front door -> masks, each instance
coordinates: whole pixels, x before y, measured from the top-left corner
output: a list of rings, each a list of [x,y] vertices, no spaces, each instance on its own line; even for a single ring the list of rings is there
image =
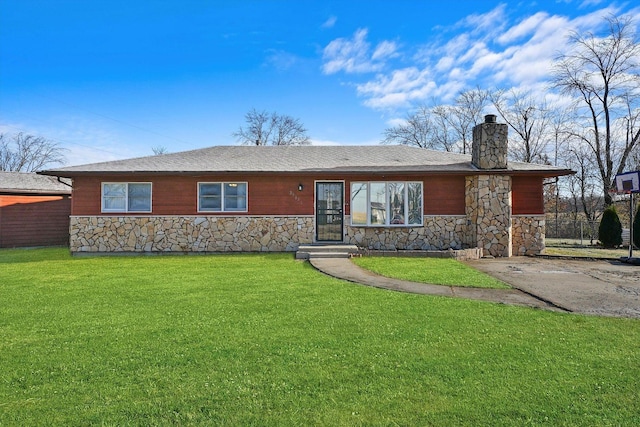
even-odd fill
[[[316,182],[316,241],[323,242],[343,242],[343,224],[344,182]]]

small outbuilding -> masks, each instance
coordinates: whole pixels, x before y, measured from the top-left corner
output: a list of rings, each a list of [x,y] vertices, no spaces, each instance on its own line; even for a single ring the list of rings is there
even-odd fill
[[[73,203],[70,230],[71,252],[167,252],[294,251],[302,244],[325,243],[344,243],[375,250],[437,250],[479,248],[487,255],[502,256],[537,254],[544,249],[545,221],[543,195],[543,179],[573,173],[565,168],[507,161],[507,125],[495,123],[495,116],[488,116],[486,122],[475,127],[472,156],[403,146],[219,146],[190,151],[47,170],[43,174],[73,179]]]
[[[0,171],[0,248],[47,246],[67,245],[69,241],[69,226],[71,210],[71,187],[69,181],[49,176],[44,176],[33,173],[11,172]]]

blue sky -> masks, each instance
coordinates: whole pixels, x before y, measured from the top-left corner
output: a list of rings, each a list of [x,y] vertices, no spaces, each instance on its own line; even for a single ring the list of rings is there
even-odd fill
[[[122,1],[2,0],[0,10],[0,132],[25,132],[53,139],[67,149],[67,165],[150,155],[153,147],[163,146],[170,152],[237,143],[231,135],[244,121],[244,114],[252,108],[290,115],[303,121],[314,144],[377,144],[383,131],[421,103],[449,103],[461,90],[477,88],[519,87],[544,92],[552,58],[565,48],[568,31],[600,31],[603,15],[629,13],[640,23],[640,8],[632,2],[605,2],[594,0],[529,1],[279,1]]]

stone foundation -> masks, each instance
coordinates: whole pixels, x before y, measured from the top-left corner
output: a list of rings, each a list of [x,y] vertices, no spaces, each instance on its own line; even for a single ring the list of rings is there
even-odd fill
[[[70,222],[70,252],[263,252],[296,251],[300,244],[312,244],[314,237],[314,220],[313,216],[293,217],[267,217],[187,216],[155,217],[114,216],[81,217],[73,216]],[[469,225],[467,216],[425,216],[423,227],[351,227],[349,215],[345,217],[345,243],[354,244],[365,250],[382,251],[454,251],[477,247],[473,240],[480,225]],[[519,215],[511,217],[513,224],[511,228],[513,255],[538,255],[544,250],[545,224],[544,216]],[[479,246],[487,255],[501,256],[490,253],[493,243],[489,247]],[[494,232],[487,230],[486,235]]]
[[[354,244],[364,249],[377,250],[442,250],[467,248],[469,243],[466,216],[425,216],[423,227],[355,227],[350,225],[350,217],[345,216],[345,243]]]
[[[314,222],[313,216],[301,217],[257,217],[243,216],[239,217],[213,216],[176,216],[148,217],[120,216],[78,217],[72,216],[70,223],[70,252],[221,252],[244,251],[295,251],[299,245],[312,243]]]
[[[545,249],[545,219],[544,215],[538,216],[515,215],[512,217],[513,255],[523,256],[538,255]]]

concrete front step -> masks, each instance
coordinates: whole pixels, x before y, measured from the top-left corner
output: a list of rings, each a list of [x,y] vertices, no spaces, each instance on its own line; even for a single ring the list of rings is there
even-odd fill
[[[348,258],[355,254],[359,253],[358,247],[354,245],[300,245],[296,253],[296,259],[326,258]]]

